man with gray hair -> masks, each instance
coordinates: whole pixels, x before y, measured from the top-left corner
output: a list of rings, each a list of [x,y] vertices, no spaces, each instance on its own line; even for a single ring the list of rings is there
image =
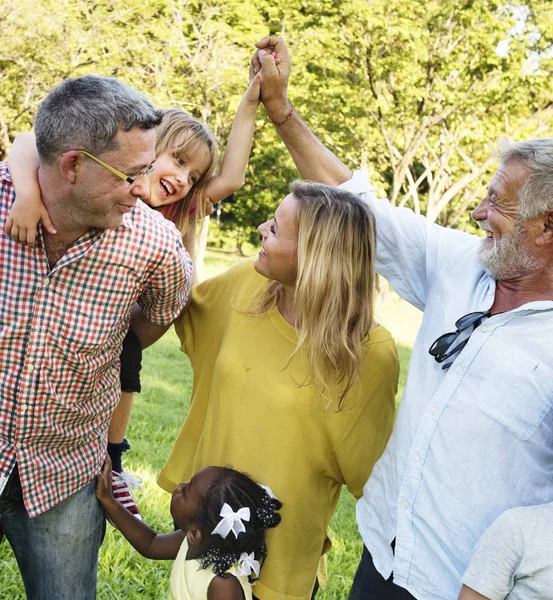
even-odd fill
[[[364,196],[375,214],[377,229],[376,268],[403,298],[425,312],[412,353],[407,382],[396,423],[386,450],[374,468],[357,505],[357,520],[365,547],[350,595],[351,600],[390,598],[440,600],[456,598],[473,548],[483,531],[504,511],[513,507],[548,503],[553,497],[553,139],[543,139],[511,144],[502,149],[501,163],[473,217],[486,233],[485,239],[428,223],[424,217],[377,198],[364,172],[353,173],[318,140],[299,117],[286,97],[290,63],[284,40],[270,36],[258,42],[252,65],[253,72],[263,69],[261,96],[266,110],[304,178],[342,187]]]
[[[40,107],[35,122],[41,196],[57,232],[39,231],[37,247],[33,249],[16,244],[3,231],[15,194],[7,165],[0,163],[0,407],[0,540],[5,534],[18,561],[28,598],[39,600],[91,599],[96,596],[96,571],[98,552],[105,529],[104,514],[95,497],[95,476],[100,472],[106,456],[108,422],[119,398],[119,353],[132,316],[135,333],[147,343],[160,337],[186,304],[191,282],[191,262],[175,227],[139,200],[149,194],[147,177],[155,159],[155,130],[160,114],[143,95],[113,78],[88,76],[63,82],[49,94]]]

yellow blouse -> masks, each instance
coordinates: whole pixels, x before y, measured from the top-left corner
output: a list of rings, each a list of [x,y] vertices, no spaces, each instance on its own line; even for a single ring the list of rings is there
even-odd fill
[[[168,461],[158,479],[159,486],[172,492],[180,481],[188,480],[197,470],[210,465],[231,466],[250,475],[255,480],[270,487],[283,504],[280,526],[266,532],[268,555],[253,593],[262,600],[310,600],[320,558],[331,547],[326,531],[344,483],[357,499],[373,467],[383,451],[392,430],[399,365],[395,343],[389,332],[381,326],[371,331],[360,379],[351,392],[345,409],[339,412],[325,410],[312,385],[303,385],[308,372],[301,351],[290,360],[298,339],[296,329],[284,319],[276,308],[263,315],[244,314],[255,295],[268,281],[253,269],[253,261],[248,258],[221,275],[193,287],[191,306],[175,325],[185,353],[189,356],[194,373],[191,406]]]
[[[185,537],[174,563],[171,574],[168,600],[207,600],[207,595],[209,586],[212,580],[216,575],[213,571],[211,565],[205,569],[201,568],[200,562],[195,559],[186,560],[186,556],[188,551],[188,545],[186,537]],[[237,576],[237,568],[233,566],[226,571],[236,576],[241,585],[244,592],[245,600],[252,600],[252,588],[247,576]]]

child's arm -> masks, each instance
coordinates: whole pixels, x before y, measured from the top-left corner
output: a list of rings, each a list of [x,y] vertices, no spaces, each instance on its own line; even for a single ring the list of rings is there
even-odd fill
[[[34,136],[29,133],[18,135],[15,139],[8,157],[8,167],[16,192],[16,198],[5,225],[5,233],[22,244],[34,248],[35,244],[37,226],[40,221],[51,234],[57,233],[41,200],[37,174],[39,166],[39,161]]]
[[[491,600],[488,598],[480,594],[471,588],[465,585],[463,585],[459,595],[458,600]]]
[[[210,583],[207,596],[208,600],[245,600],[245,596],[241,585],[236,577],[231,574],[227,577],[224,578],[219,576],[214,577]]]
[[[101,474],[97,475],[97,482],[96,495],[110,519],[130,543],[139,553],[147,558],[162,560],[174,560],[184,539],[184,534],[182,530],[167,534],[158,534],[152,529],[134,516],[115,500],[112,494],[111,481],[111,473],[112,469],[111,460],[107,457]]]
[[[212,203],[218,202],[233,193],[243,185],[245,172],[249,157],[255,125],[255,117],[260,98],[260,91],[261,71],[251,81],[238,107],[227,145],[224,154],[219,172],[206,183],[206,195]]]

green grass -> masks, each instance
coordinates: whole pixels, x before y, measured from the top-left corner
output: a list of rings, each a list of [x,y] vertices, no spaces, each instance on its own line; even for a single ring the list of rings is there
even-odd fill
[[[172,444],[187,413],[192,380],[192,373],[187,359],[179,350],[176,336],[172,330],[145,353],[142,377],[143,392],[136,396],[128,433],[133,448],[124,463],[128,471],[140,474],[144,479],[143,489],[139,494],[140,507],[146,522],[159,531],[171,531],[172,522],[169,512],[169,495],[158,487],[155,480],[171,449]],[[149,561],[135,552],[121,535],[108,525],[105,540],[100,553],[98,575],[98,599],[103,600],[122,600],[132,598],[152,600],[166,598],[171,563]],[[344,489],[331,524],[332,549],[329,554],[329,581],[325,589],[319,592],[318,598],[328,600],[346,600],[361,552],[362,547],[355,520],[355,501]],[[400,394],[403,389],[408,359],[421,314],[405,303],[394,298],[377,308],[377,318],[392,332],[398,343],[401,365]],[[0,546],[0,600],[24,600],[23,585],[9,545],[4,541]],[[235,254],[207,251],[204,275],[209,276],[228,267],[239,259]]]

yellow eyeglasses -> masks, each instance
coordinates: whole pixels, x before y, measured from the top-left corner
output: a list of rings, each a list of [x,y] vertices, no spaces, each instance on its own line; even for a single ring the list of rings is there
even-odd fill
[[[138,179],[144,176],[148,176],[154,169],[154,165],[152,164],[144,171],[135,176],[129,176],[109,165],[100,159],[96,157],[88,152],[82,149],[75,150],[85,155],[104,167],[105,168],[118,177],[126,181],[131,185],[135,183]]]

